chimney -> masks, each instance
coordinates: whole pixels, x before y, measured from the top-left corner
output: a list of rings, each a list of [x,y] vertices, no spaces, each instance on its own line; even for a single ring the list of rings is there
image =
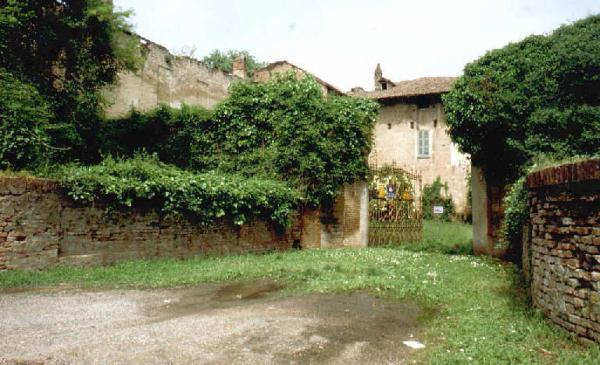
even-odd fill
[[[235,58],[233,62],[232,69],[232,73],[234,77],[237,77],[242,79],[246,79],[247,76],[246,71],[246,57],[244,54],[240,53]]]
[[[374,75],[374,82],[375,90],[381,90],[381,79],[383,78],[382,71],[380,64],[378,63],[375,70]]]

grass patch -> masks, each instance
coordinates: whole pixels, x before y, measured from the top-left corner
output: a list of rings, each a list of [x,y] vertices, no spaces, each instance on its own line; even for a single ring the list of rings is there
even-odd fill
[[[403,244],[401,248],[415,252],[426,252],[448,254],[459,254],[468,255],[473,253],[472,236],[472,225],[458,222],[446,222],[431,220],[424,220],[423,225],[423,239],[421,243],[407,244]]]
[[[600,346],[584,347],[564,331],[546,322],[539,313],[528,308],[521,294],[513,285],[514,272],[512,266],[484,257],[411,252],[398,248],[385,248],[316,250],[258,255],[195,258],[183,261],[163,259],[159,260],[129,262],[109,267],[83,268],[61,268],[36,272],[9,271],[0,273],[0,288],[56,285],[66,283],[81,287],[126,287],[147,288],[185,286],[201,283],[242,279],[269,278],[301,292],[346,292],[365,289],[389,298],[416,298],[437,309],[435,315],[427,323],[425,338],[428,350],[418,353],[417,361],[434,364],[462,364],[471,362],[475,364],[522,363],[561,364],[593,364],[600,356]]]

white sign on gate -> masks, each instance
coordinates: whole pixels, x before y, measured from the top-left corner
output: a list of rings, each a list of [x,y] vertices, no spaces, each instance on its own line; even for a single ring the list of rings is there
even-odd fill
[[[444,207],[442,206],[434,206],[433,209],[433,213],[436,214],[443,214],[444,212]]]

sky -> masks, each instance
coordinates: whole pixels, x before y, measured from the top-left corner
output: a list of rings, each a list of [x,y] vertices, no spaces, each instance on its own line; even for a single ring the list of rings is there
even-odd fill
[[[600,0],[250,0],[114,0],[115,5],[122,10],[130,9],[135,11],[130,20],[138,34],[166,47],[175,53],[189,53],[193,48],[195,58],[201,58],[214,50],[247,50],[261,61],[270,62],[288,60],[345,91],[355,86],[360,86],[367,90],[373,90],[373,74],[377,63],[381,64],[384,77],[396,81],[428,76],[459,76],[466,64],[475,60],[487,51],[518,41],[531,34],[545,34],[562,25],[590,15],[600,13]]]

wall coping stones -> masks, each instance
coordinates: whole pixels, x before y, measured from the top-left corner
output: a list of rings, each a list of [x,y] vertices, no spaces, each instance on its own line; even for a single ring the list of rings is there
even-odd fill
[[[527,177],[527,186],[531,189],[547,186],[581,182],[593,180],[600,180],[600,158],[596,158],[588,160],[552,167],[531,173]]]

